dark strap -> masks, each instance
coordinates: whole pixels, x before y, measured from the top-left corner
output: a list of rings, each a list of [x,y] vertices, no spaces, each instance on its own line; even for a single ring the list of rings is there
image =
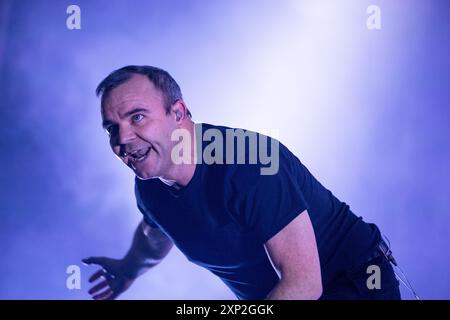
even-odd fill
[[[378,245],[378,249],[386,258],[389,261],[395,266],[397,266],[397,263],[388,244],[382,239]]]

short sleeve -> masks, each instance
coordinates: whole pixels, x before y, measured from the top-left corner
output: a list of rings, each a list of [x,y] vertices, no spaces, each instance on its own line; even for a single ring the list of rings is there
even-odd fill
[[[153,228],[159,228],[157,224],[151,219],[148,213],[145,209],[144,205],[142,202],[142,198],[141,198],[139,190],[137,185],[135,182],[135,194],[137,205],[138,208],[141,213],[146,224],[147,224]]]
[[[243,210],[242,214],[246,225],[256,236],[258,240],[262,243],[266,242],[280,231],[308,207],[301,189],[300,180],[302,166],[298,160],[287,148],[280,144],[279,159],[279,168],[277,173],[273,175],[259,175],[254,185],[244,194]]]

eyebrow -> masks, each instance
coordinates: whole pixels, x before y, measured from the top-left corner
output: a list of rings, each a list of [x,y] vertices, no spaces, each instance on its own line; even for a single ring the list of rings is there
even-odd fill
[[[134,114],[140,112],[148,113],[149,111],[147,109],[141,108],[135,108],[131,110],[126,112],[123,116],[122,118],[124,118]],[[103,128],[105,128],[109,125],[114,123],[113,122],[109,120],[104,120],[102,123]]]
[[[142,112],[147,113],[148,111],[147,109],[141,108],[135,108],[131,110],[126,112],[123,117],[124,117],[124,118],[129,116],[135,113]]]

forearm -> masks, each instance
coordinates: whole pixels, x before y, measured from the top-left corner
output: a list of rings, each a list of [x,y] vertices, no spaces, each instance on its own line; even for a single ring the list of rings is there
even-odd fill
[[[316,300],[320,297],[322,293],[322,289],[319,285],[312,283],[296,281],[290,280],[282,277],[266,298],[266,300]]]
[[[146,235],[143,229],[144,224],[140,223],[138,226],[134,234],[132,244],[129,250],[123,259],[129,268],[130,276],[138,276],[159,263],[167,255],[173,245],[166,237],[161,235],[159,231]]]

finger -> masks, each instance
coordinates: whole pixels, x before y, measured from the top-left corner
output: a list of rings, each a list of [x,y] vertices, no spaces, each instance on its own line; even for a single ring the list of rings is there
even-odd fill
[[[118,296],[119,295],[113,292],[110,296],[109,296],[104,300],[115,300]]]
[[[91,283],[98,279],[99,277],[104,276],[104,278],[106,273],[104,269],[100,269],[91,276],[88,281]]]
[[[108,282],[107,281],[103,281],[99,283],[93,287],[87,292],[92,295],[93,294],[108,286]]]
[[[103,266],[104,262],[105,264],[106,258],[104,257],[91,257],[83,259],[82,258],[82,262],[87,265],[96,264]]]
[[[107,289],[107,290],[99,294],[93,296],[93,299],[98,300],[103,300],[107,299],[111,296],[113,295],[113,291],[111,289]]]

